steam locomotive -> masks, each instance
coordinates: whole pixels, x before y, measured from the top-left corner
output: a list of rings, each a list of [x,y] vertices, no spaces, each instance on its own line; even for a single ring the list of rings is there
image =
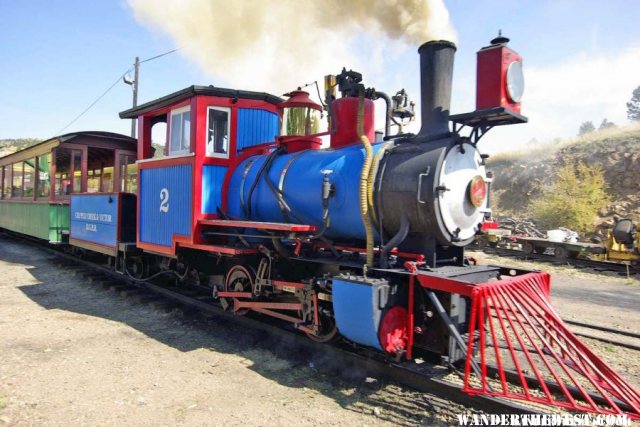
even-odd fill
[[[405,262],[416,266],[417,276],[427,281],[434,275],[444,282],[481,283],[501,278],[501,269],[469,265],[462,248],[473,240],[488,212],[490,179],[476,141],[491,126],[527,121],[518,111],[522,87],[521,58],[506,46],[507,39],[500,37],[480,53],[481,74],[503,74],[495,89],[504,92],[492,100],[488,94],[479,94],[479,111],[450,118],[456,123],[474,128],[470,138],[449,130],[449,110],[455,45],[446,41],[429,42],[420,47],[422,127],[418,134],[390,134],[390,122],[413,117],[413,105],[401,91],[395,98],[362,84],[362,74],[346,70],[325,79],[325,102],[330,129],[320,133],[318,125],[325,108],[311,100],[307,92],[297,89],[282,100],[268,94],[196,86],[124,112],[120,117],[139,119],[139,213],[136,249],[171,257],[165,266],[203,278],[225,307],[240,315],[252,311],[286,320],[315,340],[328,341],[339,335],[351,341],[399,357],[435,354],[453,362],[463,357],[451,342],[451,332],[434,313],[436,309],[424,293],[409,286]],[[458,333],[466,333],[470,311],[469,298],[439,289],[444,310]],[[150,127],[162,120],[169,121],[169,142],[165,159],[150,158]],[[375,138],[375,99],[384,99],[387,110],[384,136]],[[136,271],[144,271],[149,257],[128,255]],[[329,148],[321,148],[323,135],[329,138]]]
[[[344,340],[399,361],[429,360],[464,369],[464,390],[594,412],[640,414],[640,395],[568,332],[549,302],[549,274],[474,263],[464,252],[489,216],[491,175],[486,169],[486,156],[479,151],[478,142],[491,127],[527,122],[520,112],[523,87],[522,58],[508,47],[508,38],[500,36],[478,52],[476,110],[467,114],[449,115],[455,45],[446,41],[431,41],[420,46],[421,128],[417,134],[391,133],[392,123],[401,125],[416,114],[404,90],[392,96],[362,84],[362,74],[349,70],[326,77],[323,106],[313,101],[300,87],[281,98],[265,93],[196,85],[120,113],[122,119],[138,119],[137,162],[137,200],[130,194],[70,194],[69,244],[106,255],[115,269],[140,281],[163,274],[176,275],[181,283],[203,287],[227,309],[240,316],[252,312],[282,320],[318,342]],[[165,123],[167,139],[163,157],[155,156],[151,138],[155,125]],[[375,133],[375,100],[385,101],[385,133]],[[595,388],[609,408],[589,404],[593,392],[574,397]],[[328,130],[319,131],[320,115],[328,114]],[[573,381],[580,373],[582,385],[567,385],[567,374]],[[561,392],[559,397],[549,392],[550,382]],[[508,388],[507,379],[518,382],[520,389]],[[535,382],[544,392],[529,393]],[[127,164],[118,177],[129,176]],[[545,366],[546,378],[535,366]],[[532,366],[536,376],[524,374]],[[330,143],[323,149],[322,136]]]

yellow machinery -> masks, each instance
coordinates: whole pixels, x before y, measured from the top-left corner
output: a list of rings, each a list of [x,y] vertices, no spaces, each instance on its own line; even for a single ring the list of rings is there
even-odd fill
[[[616,222],[613,228],[608,234],[606,242],[607,251],[604,255],[604,259],[610,261],[625,261],[636,262],[640,261],[640,233],[631,219],[621,219]]]

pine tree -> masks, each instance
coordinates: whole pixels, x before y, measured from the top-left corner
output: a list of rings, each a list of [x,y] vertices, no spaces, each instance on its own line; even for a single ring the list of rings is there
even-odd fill
[[[609,121],[605,118],[604,118],[599,127],[599,130],[602,130],[611,128],[615,128],[616,126],[614,123]]]
[[[629,120],[634,121],[640,121],[640,85],[633,91],[631,100],[626,104],[627,108],[627,116]]]
[[[580,126],[578,135],[581,136],[592,132],[595,131],[595,127],[592,121],[585,121],[587,122],[583,122]]]

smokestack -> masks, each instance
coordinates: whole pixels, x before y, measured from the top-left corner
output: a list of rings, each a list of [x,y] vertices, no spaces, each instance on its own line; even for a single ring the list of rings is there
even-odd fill
[[[450,134],[449,127],[449,115],[451,96],[451,90],[454,58],[456,47],[452,42],[440,40],[424,43],[418,50],[420,57],[421,95],[421,116],[422,122],[420,131],[417,137],[420,142],[427,142],[442,138]]]

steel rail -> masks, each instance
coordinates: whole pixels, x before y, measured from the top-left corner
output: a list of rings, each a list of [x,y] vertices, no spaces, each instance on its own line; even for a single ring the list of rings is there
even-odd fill
[[[640,334],[629,331],[615,329],[608,327],[576,321],[564,319],[563,320],[565,323],[589,329],[600,330],[598,331],[608,332],[613,334],[626,336],[640,339]]]

